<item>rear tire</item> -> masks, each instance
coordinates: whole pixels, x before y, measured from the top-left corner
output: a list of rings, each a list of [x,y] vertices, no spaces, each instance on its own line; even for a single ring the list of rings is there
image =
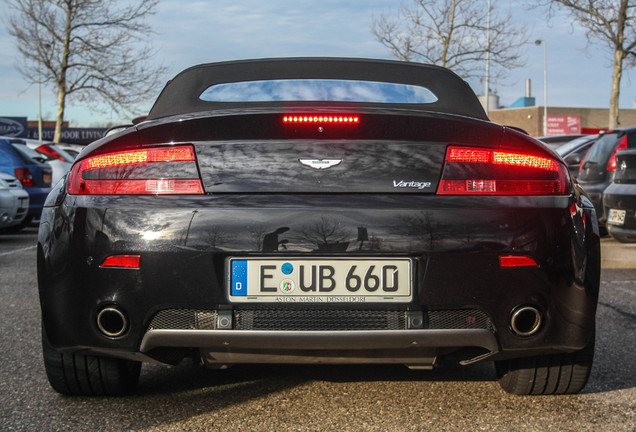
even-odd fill
[[[594,337],[591,342],[581,350],[566,354],[561,354],[531,357],[495,362],[497,376],[500,386],[508,393],[519,395],[545,395],[572,394],[577,393],[583,389],[587,382],[592,368],[594,352]]]
[[[59,393],[66,395],[103,396],[116,396],[128,394],[134,390],[139,380],[141,362],[90,355],[70,354],[58,351],[51,346],[43,330],[42,341],[44,363],[48,380],[53,389]]]

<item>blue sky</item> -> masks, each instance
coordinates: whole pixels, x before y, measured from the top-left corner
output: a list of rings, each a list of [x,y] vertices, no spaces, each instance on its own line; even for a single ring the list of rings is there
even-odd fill
[[[250,58],[301,56],[342,56],[347,57],[392,58],[387,49],[376,41],[370,30],[372,16],[397,11],[400,0],[297,0],[293,1],[273,0],[161,0],[156,15],[149,20],[155,31],[155,45],[158,50],[155,60],[168,68],[166,80],[185,68],[200,63]],[[548,55],[548,106],[587,107],[607,108],[609,104],[611,80],[611,54],[602,44],[588,46],[584,31],[571,23],[565,15],[557,16],[548,24],[542,11],[527,11],[520,2],[499,0],[497,11],[512,13],[515,24],[528,26],[530,40],[543,39],[547,41]],[[0,77],[0,116],[28,117],[37,120],[37,87],[28,86],[14,67],[18,54],[12,38],[7,34],[5,18],[0,31]],[[532,79],[532,95],[536,97],[538,105],[543,105],[544,48],[533,43],[526,48],[526,67],[514,70],[506,81],[490,87],[499,94],[501,105],[508,105],[524,95],[526,78]],[[126,121],[115,114],[91,112],[88,107],[68,101],[66,118],[75,126],[95,126]],[[620,108],[633,108],[636,92],[632,71],[624,75],[621,89]],[[53,120],[56,112],[56,97],[52,89],[43,89],[43,117]],[[478,80],[470,82],[478,93],[484,91]],[[144,105],[149,109],[152,100]],[[0,5],[7,10],[3,0]]]

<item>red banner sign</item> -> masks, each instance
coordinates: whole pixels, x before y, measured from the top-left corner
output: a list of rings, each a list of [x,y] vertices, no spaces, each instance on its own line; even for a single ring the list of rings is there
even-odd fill
[[[547,135],[560,135],[581,134],[581,120],[580,116],[547,116]]]

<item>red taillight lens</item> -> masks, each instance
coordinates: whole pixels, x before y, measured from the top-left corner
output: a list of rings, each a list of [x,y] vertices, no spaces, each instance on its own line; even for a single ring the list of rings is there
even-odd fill
[[[71,161],[68,161],[54,149],[49,146],[49,145],[45,144],[40,146],[36,148],[36,150],[41,153],[42,153],[59,160],[70,162]]]
[[[503,256],[499,258],[500,262],[500,267],[503,268],[526,267],[535,267],[539,265],[534,259],[527,256],[515,256],[509,255],[511,256]]]
[[[103,154],[86,158],[76,163],[71,170],[68,187],[69,193],[74,194],[103,195],[158,195],[203,194],[204,190],[196,165],[196,158],[193,146],[187,146],[159,147]],[[180,163],[178,169],[172,170],[176,163]],[[179,175],[170,175],[171,171],[179,172]]]
[[[15,176],[21,183],[24,186],[30,187],[31,186],[35,186],[35,182],[31,173],[29,169],[27,168],[15,168],[14,170],[14,174]]]
[[[329,115],[321,114],[323,115],[310,114],[312,115],[304,114],[296,114],[292,115],[287,115],[283,116],[283,123],[293,123],[297,124],[302,123],[326,124],[330,123],[351,124],[357,124],[361,121],[358,116],[346,115]]]
[[[140,269],[140,255],[117,255],[107,257],[101,265],[101,267],[127,268]]]
[[[477,194],[482,195],[564,195],[569,193],[569,185],[566,168],[555,160],[548,157],[511,151],[505,151],[481,148],[449,146],[446,155],[446,161],[437,194],[450,195]]]
[[[625,135],[620,141],[619,143],[611,155],[607,165],[607,171],[616,171],[617,166],[616,159],[616,153],[621,150],[627,149],[627,135]]]

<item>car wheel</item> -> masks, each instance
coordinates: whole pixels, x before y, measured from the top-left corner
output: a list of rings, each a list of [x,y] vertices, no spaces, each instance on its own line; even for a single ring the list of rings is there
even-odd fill
[[[43,330],[42,340],[43,356],[47,377],[54,390],[64,395],[115,396],[127,394],[133,391],[138,382],[142,363],[134,361],[97,356],[65,353],[58,351],[51,346]]]
[[[584,349],[571,353],[531,357],[495,362],[497,376],[500,386],[508,393],[520,395],[574,394],[579,392],[587,383],[593,363],[594,347],[594,338]]]

